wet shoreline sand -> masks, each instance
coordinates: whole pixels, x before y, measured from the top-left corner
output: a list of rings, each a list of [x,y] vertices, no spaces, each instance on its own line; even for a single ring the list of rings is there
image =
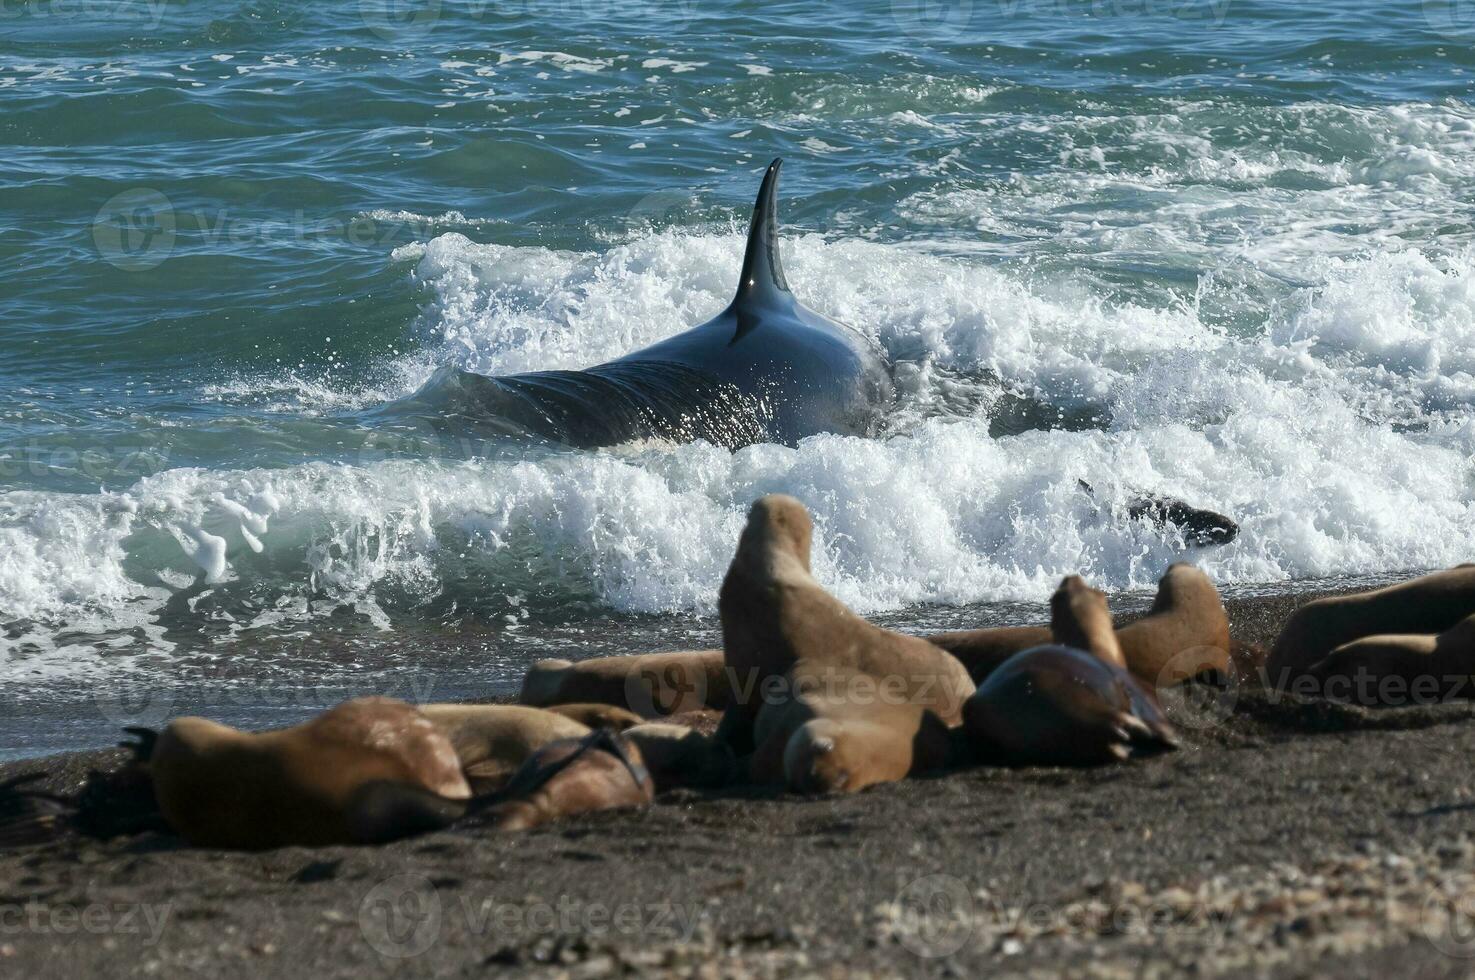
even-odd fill
[[[210,976],[345,977],[539,972],[585,978],[637,972],[755,976],[869,971],[879,975],[1054,974],[1148,977],[1191,969],[1209,975],[1463,976],[1475,962],[1468,912],[1475,912],[1475,778],[1467,762],[1475,748],[1475,705],[1467,703],[1373,711],[1242,691],[1183,729],[1185,749],[1165,758],[1092,770],[969,770],[877,788],[851,797],[813,800],[751,791],[666,794],[648,811],[595,814],[524,834],[500,836],[473,825],[380,848],[285,849],[257,855],[194,851],[153,833],[104,841],[68,836],[46,845],[0,852],[0,974],[22,976],[60,969],[72,976]],[[1265,645],[1307,593],[1227,601],[1237,641]],[[0,778],[46,769],[51,789],[74,790],[89,769],[116,766],[123,753],[111,750],[4,763]]]

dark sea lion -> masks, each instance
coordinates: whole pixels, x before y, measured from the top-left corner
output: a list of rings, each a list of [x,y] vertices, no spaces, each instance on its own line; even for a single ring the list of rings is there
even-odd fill
[[[721,710],[729,703],[729,687],[722,650],[698,651],[678,651],[597,658],[576,662],[554,659],[535,662],[525,676],[519,700],[524,704],[540,707],[584,703],[611,704],[647,718],[706,708]]]
[[[801,662],[791,673],[787,698],[763,703],[754,724],[755,751],[748,761],[749,780],[759,784],[781,784],[795,792],[808,794],[847,793],[944,767],[950,759],[951,741],[948,727],[932,710],[894,697],[875,678],[844,668],[812,667]]]
[[[178,834],[196,846],[254,850],[284,846],[362,843],[423,830],[418,823],[364,823],[358,810],[361,792],[373,788],[389,799],[402,789],[463,806],[471,793],[450,740],[414,707],[385,697],[350,700],[303,724],[287,729],[257,733],[244,732],[198,717],[175,719],[155,738],[145,735],[146,768],[164,817]]]
[[[598,447],[651,437],[683,441],[701,439],[733,449],[760,441],[795,445],[800,438],[822,432],[869,434],[893,394],[889,370],[880,350],[860,333],[801,305],[789,288],[779,259],[776,199],[781,160],[774,160],[765,174],[754,208],[738,287],[731,303],[711,321],[616,360],[579,371],[545,371],[491,378],[443,367],[406,407],[423,404],[441,418],[461,411],[481,425],[538,436],[577,447]]]
[[[1052,605],[1052,628],[1059,637],[1084,638],[1090,648],[1106,652],[1107,657],[1075,647],[1052,645],[1022,651],[992,672],[965,705],[964,729],[979,760],[1015,765],[1095,765],[1171,749],[1177,742],[1156,698],[1126,670],[1110,662],[1116,641],[1104,596],[1094,590],[1084,591],[1065,583],[1076,594]]]
[[[1357,594],[1316,599],[1298,608],[1288,619],[1272,649],[1265,667],[1270,687],[1286,689],[1305,673],[1306,669],[1342,645],[1364,637],[1387,634],[1441,634],[1475,612],[1475,564],[1464,564],[1384,588]]]
[[[771,679],[782,685],[784,677],[802,660],[814,668],[842,668],[883,680],[903,693],[900,699],[930,708],[949,725],[960,721],[962,704],[975,688],[966,670],[955,658],[925,640],[876,627],[851,611],[814,581],[809,569],[812,522],[803,505],[792,497],[769,494],[754,504],[718,597],[726,658],[733,698],[718,733],[741,756],[752,749],[752,725]]]
[[[1365,637],[1340,645],[1306,671],[1319,682],[1322,696],[1369,705],[1399,705],[1475,697],[1475,615],[1471,615],[1440,634],[1382,634]]]
[[[450,741],[462,769],[476,791],[484,792],[500,785],[540,748],[555,741],[580,738],[590,733],[590,726],[550,710],[516,705],[428,704],[418,708]]]
[[[948,652],[963,664],[974,682],[979,684],[994,670],[1016,654],[1024,650],[1050,643],[1053,636],[1048,626],[1011,626],[947,632],[925,636],[928,641]]]
[[[637,748],[659,791],[682,787],[701,788],[715,788],[733,782],[738,772],[737,760],[727,746],[718,743],[708,734],[682,725],[664,722],[646,722],[627,729],[622,733]]]
[[[496,796],[486,811],[491,824],[501,831],[524,830],[568,816],[595,811],[648,805],[654,799],[654,783],[637,747],[622,734],[600,729],[581,739],[556,742],[539,749]]]

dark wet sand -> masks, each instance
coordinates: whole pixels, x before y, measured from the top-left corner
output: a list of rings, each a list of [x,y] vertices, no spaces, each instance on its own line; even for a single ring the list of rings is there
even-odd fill
[[[583,977],[655,972],[725,976],[810,974],[1154,976],[1192,971],[1209,975],[1465,976],[1475,967],[1475,904],[1475,706],[1463,704],[1378,711],[1279,700],[1243,689],[1229,702],[1179,716],[1186,747],[1169,757],[1092,771],[979,769],[883,787],[840,800],[670,793],[647,811],[594,815],[524,834],[499,836],[473,826],[380,848],[288,849],[259,855],[192,851],[157,833],[100,842],[75,836],[0,854],[0,976],[260,976],[313,978],[546,973]],[[117,765],[115,750],[4,764],[0,778],[41,768],[53,789],[73,790],[89,768]],[[1236,639],[1266,644],[1298,598],[1232,600]]]

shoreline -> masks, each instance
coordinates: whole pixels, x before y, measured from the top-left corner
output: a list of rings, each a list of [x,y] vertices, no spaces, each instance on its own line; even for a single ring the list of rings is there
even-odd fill
[[[594,977],[633,972],[775,977],[845,969],[909,976],[1070,971],[1098,976],[1160,975],[1193,966],[1202,974],[1300,975],[1311,969],[1355,976],[1461,973],[1475,951],[1448,922],[1474,909],[1453,902],[1475,891],[1475,779],[1466,762],[1475,745],[1475,703],[1370,710],[1244,691],[1216,722],[1180,729],[1185,747],[1167,757],[1096,769],[970,769],[883,786],[849,797],[808,799],[749,789],[666,793],[645,810],[592,814],[521,834],[495,835],[474,824],[377,848],[290,848],[255,854],[191,850],[158,833],[101,841],[68,834],[47,844],[0,852],[0,877],[14,883],[0,901],[0,963],[26,976],[57,968],[81,977],[208,971],[212,975],[326,978],[475,971]],[[47,789],[72,790],[89,770],[121,762],[119,749],[0,764],[0,779],[44,767]],[[1236,640],[1261,644],[1305,595],[1228,602]]]

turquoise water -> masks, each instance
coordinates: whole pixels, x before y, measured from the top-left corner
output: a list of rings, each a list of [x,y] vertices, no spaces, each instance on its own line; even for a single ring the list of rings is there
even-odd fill
[[[798,493],[817,514],[819,575],[858,609],[900,617],[1040,598],[1058,575],[1079,569],[1113,590],[1143,589],[1185,548],[1172,534],[1123,519],[1119,506],[1139,489],[1173,494],[1235,515],[1245,532],[1233,546],[1193,556],[1236,587],[1446,565],[1475,553],[1475,264],[1470,203],[1475,200],[1475,7],[1463,2],[1126,2],[693,3],[671,0],[286,4],[0,1],[0,685],[9,697],[64,705],[119,686],[384,677],[425,650],[489,683],[510,685],[530,651],[580,649],[620,628],[652,642],[712,628],[713,598],[748,501],[770,489]],[[901,399],[882,439],[813,438],[795,448],[642,445],[575,453],[409,422],[392,409],[446,363],[485,373],[587,365],[670,335],[718,310],[734,285],[744,223],[763,165],[784,155],[785,264],[802,300],[876,338],[896,364]],[[990,425],[1009,398],[1025,398],[1100,425],[1003,434]],[[93,741],[109,726],[88,715],[46,745]]]

